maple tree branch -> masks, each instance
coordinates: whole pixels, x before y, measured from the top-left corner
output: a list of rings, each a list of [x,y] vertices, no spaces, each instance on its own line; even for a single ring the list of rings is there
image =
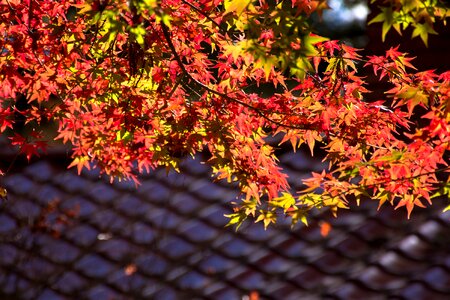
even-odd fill
[[[393,178],[385,179],[379,179],[378,182],[377,182],[370,184],[363,185],[359,184],[357,188],[367,189],[377,187],[388,182],[400,182],[407,181],[424,176],[433,175],[431,174],[436,174],[450,170],[450,166],[445,167],[437,169],[436,170],[418,174],[416,175],[401,178],[391,179]],[[352,190],[355,190],[356,188],[350,188],[346,190],[339,193],[335,196],[329,196],[330,198],[333,197],[339,197]]]
[[[339,198],[353,190],[361,189],[366,190],[378,187],[388,182],[397,182],[406,181],[424,176],[426,176],[443,172],[450,170],[450,166],[442,168],[436,170],[407,177],[394,179],[384,179],[372,184],[362,185],[358,183],[358,187],[350,187],[342,191],[335,195],[327,194],[321,194],[321,202],[320,200],[321,206],[326,200],[330,200],[334,199]],[[314,202],[315,207],[319,202]],[[347,205],[348,201],[344,198]],[[299,205],[305,205],[300,203]],[[323,207],[328,207],[327,205]],[[398,195],[395,197],[399,197]]]
[[[341,54],[342,55],[329,56],[331,55],[321,55],[307,56],[313,58],[313,57],[330,59],[331,58],[338,58],[344,60],[352,60],[364,63],[368,63],[372,65],[375,65],[387,72],[401,81],[407,84],[409,84],[409,83],[404,77],[390,69],[386,67],[381,63],[375,63],[370,61],[370,60],[359,57],[355,57],[349,58],[351,57],[346,57]]]
[[[167,96],[167,98],[169,98],[170,99],[182,81],[184,76],[184,73],[183,75],[179,77],[179,78],[176,82]]]
[[[30,29],[31,27],[31,21],[33,17],[32,14],[32,4],[33,0],[31,0],[29,1],[28,10],[28,19],[27,26],[29,31],[32,29]],[[33,40],[34,42],[34,37]]]
[[[413,179],[418,178],[422,176],[427,176],[433,174],[444,172],[448,170],[450,170],[450,166],[447,166],[447,167],[436,169],[436,170],[418,174],[416,175],[400,178],[394,179],[390,179],[391,182],[406,181]],[[371,187],[384,183],[382,180],[371,185],[363,185],[363,187]]]
[[[203,83],[192,77],[192,76],[187,70],[185,66],[177,52],[173,43],[168,29],[165,24],[161,23],[161,26],[165,39],[181,70],[186,76],[196,84],[202,88],[206,90],[231,102],[234,102],[239,104],[256,112],[257,114],[271,123],[279,126],[292,129],[305,130],[318,130],[315,126],[310,125],[298,126],[290,125],[281,123],[272,119],[266,115],[259,109],[253,106],[238,99],[231,97],[226,94],[220,92],[209,87]]]

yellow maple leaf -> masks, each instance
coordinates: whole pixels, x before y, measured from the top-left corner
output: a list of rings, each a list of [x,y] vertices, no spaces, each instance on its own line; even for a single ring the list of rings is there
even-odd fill
[[[237,15],[241,15],[242,13],[248,6],[251,2],[251,0],[225,0],[224,5],[226,14],[227,13],[232,12],[236,12]]]
[[[82,156],[80,157],[76,157],[68,167],[69,168],[76,166],[77,168],[78,174],[81,174],[81,172],[84,166],[85,167],[89,170],[90,169],[90,165],[89,164],[90,158],[87,156]]]

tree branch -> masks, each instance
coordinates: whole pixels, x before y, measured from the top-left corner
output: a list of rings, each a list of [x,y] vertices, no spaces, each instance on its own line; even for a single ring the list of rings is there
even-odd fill
[[[253,106],[238,99],[228,96],[228,95],[213,89],[203,83],[192,77],[192,76],[187,70],[185,66],[177,52],[173,43],[168,29],[165,24],[161,23],[161,27],[163,32],[164,37],[170,49],[182,72],[192,81],[197,85],[211,93],[221,97],[227,100],[238,104],[250,109],[254,111],[260,116],[271,123],[281,127],[285,127],[290,129],[307,130],[317,130],[316,126],[311,125],[297,126],[285,124],[279,122],[272,119],[266,115],[259,109]]]

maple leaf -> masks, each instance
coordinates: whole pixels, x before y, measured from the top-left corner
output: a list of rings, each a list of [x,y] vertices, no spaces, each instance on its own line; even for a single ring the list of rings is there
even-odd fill
[[[279,197],[272,199],[270,203],[271,205],[283,208],[285,212],[289,210],[296,202],[294,198],[291,194],[284,192],[283,192],[281,197]]]
[[[323,221],[321,221],[319,227],[320,225],[320,232],[322,236],[323,237],[327,237],[329,234],[332,228],[331,224],[327,222]]]
[[[224,3],[225,11],[226,13],[231,12],[236,12],[237,16],[241,15],[244,10],[250,5],[251,1],[252,0],[225,0]]]
[[[414,196],[415,195],[405,194],[401,200],[400,198],[400,200],[395,208],[396,209],[401,208],[399,207],[405,206],[407,210],[407,214],[408,220],[415,205],[423,208],[425,207],[418,197]]]
[[[13,120],[13,116],[14,114],[12,110],[8,107],[7,109],[0,108],[0,132],[4,132],[7,128],[13,129],[13,125],[14,121]]]
[[[89,165],[90,160],[89,156],[82,156],[80,157],[76,157],[68,167],[69,168],[76,166],[77,168],[78,174],[81,174],[81,172],[83,168],[84,167],[89,170],[90,170],[90,163]]]

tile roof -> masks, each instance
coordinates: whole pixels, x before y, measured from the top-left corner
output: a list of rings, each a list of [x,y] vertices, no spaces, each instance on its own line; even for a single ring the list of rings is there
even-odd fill
[[[336,220],[326,212],[319,212],[313,218],[309,227],[297,226],[292,231],[286,223],[264,229],[261,224],[246,224],[236,233],[233,228],[224,228],[226,221],[223,215],[230,212],[229,202],[237,196],[236,190],[230,185],[210,182],[209,168],[195,160],[186,160],[183,164],[183,175],[158,170],[144,177],[138,190],[130,182],[122,182],[111,185],[94,171],[84,173],[80,176],[61,167],[55,160],[42,160],[7,175],[2,182],[8,189],[8,200],[1,203],[0,220],[0,299],[240,299],[254,291],[263,299],[450,299],[450,212],[442,214],[442,206],[436,201],[436,205],[413,213],[412,220],[406,221],[406,212],[386,207],[377,213],[376,204],[369,201],[351,211],[342,211]],[[312,161],[295,159],[294,154],[288,152],[281,159],[292,179],[306,176],[308,169],[318,167]],[[332,223],[332,230],[326,238],[321,235],[318,223],[324,220]]]

